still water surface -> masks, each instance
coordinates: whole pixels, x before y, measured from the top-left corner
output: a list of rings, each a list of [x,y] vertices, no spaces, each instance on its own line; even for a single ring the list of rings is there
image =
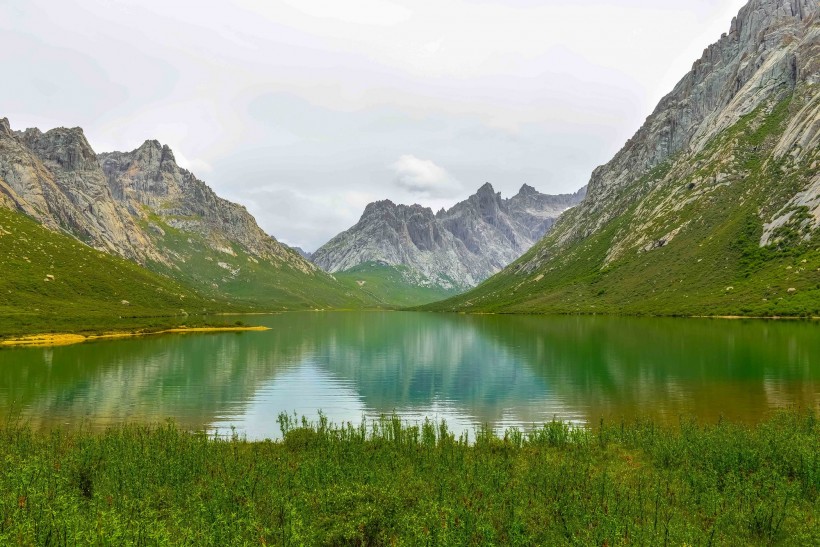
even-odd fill
[[[220,430],[233,426],[250,438],[278,437],[277,415],[283,411],[315,419],[320,409],[335,423],[395,413],[412,422],[430,418],[446,419],[454,430],[471,430],[478,424],[489,424],[498,430],[513,425],[525,427],[557,418],[582,422],[645,416],[672,423],[684,416],[712,422],[722,417],[754,424],[777,407],[796,406],[820,410],[820,322],[592,317],[478,316],[391,312],[342,312],[334,313],[295,313],[241,318],[247,323],[268,325],[271,331],[196,335],[168,335],[49,348],[0,350],[0,417],[21,416],[35,427],[81,427],[95,429],[125,422],[156,422],[171,418],[186,428]]]

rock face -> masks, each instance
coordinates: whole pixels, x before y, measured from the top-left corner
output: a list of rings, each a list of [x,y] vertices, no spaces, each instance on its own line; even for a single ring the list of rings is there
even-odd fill
[[[731,22],[730,29],[719,41],[705,49],[702,56],[668,95],[664,97],[643,125],[610,162],[594,170],[588,185],[589,198],[579,210],[579,221],[562,229],[561,243],[576,240],[598,230],[622,210],[616,203],[625,201],[621,193],[639,178],[677,154],[683,153],[687,159],[696,157],[714,137],[769,100],[781,98],[790,93],[801,83],[814,88],[813,98],[802,117],[808,124],[800,127],[779,148],[781,152],[800,140],[801,155],[817,145],[818,131],[816,123],[819,107],[816,102],[816,84],[820,82],[820,28],[818,24],[818,4],[816,0],[750,0]],[[627,201],[633,201],[646,189],[631,190]]]
[[[221,285],[229,283],[249,285],[253,278],[240,278],[240,272],[264,270],[267,281],[276,285],[277,276],[290,275],[288,284],[301,286],[297,291],[283,285],[276,290],[305,304],[322,304],[321,298],[311,301],[310,284],[314,281],[321,282],[324,293],[334,292],[335,281],[311,263],[264,232],[244,207],[220,198],[203,182],[177,164],[171,150],[153,139],[131,152],[94,153],[80,128],[56,128],[44,133],[37,129],[12,132],[7,118],[0,121],[0,205],[20,210],[49,228],[69,233],[93,247],[181,277],[219,293]]]
[[[29,129],[24,132],[11,132],[7,119],[0,121],[0,194],[4,194],[6,203],[24,212],[52,229],[63,229],[100,250],[120,254],[133,260],[162,259],[128,213],[116,205],[95,155],[80,128],[59,128],[43,133],[37,129]]]
[[[469,288],[490,276],[521,255],[549,230],[557,217],[565,210],[577,204],[584,196],[584,189],[574,194],[553,196],[542,194],[526,184],[513,198],[504,199],[487,183],[468,199],[436,214],[429,208],[418,205],[397,205],[388,200],[368,204],[358,224],[335,237],[312,255],[313,262],[329,272],[345,271],[364,263],[377,262],[392,266],[406,266],[407,281],[415,285],[457,289]]]
[[[179,167],[170,148],[154,140],[149,140],[132,152],[116,152],[99,154],[98,160],[113,198],[138,216],[141,211],[150,211],[171,227],[198,235],[210,242],[213,249],[229,255],[233,254],[232,245],[238,245],[254,257],[274,261],[283,261],[305,273],[315,272],[316,268],[265,233],[243,206],[230,202],[219,197],[204,183],[188,171]]]
[[[583,312],[609,311],[643,313],[794,313],[813,304],[803,291],[786,291],[800,270],[799,282],[809,291],[820,278],[818,264],[811,267],[820,239],[820,6],[816,0],[750,0],[732,21],[728,32],[706,51],[613,159],[592,173],[585,201],[561,218],[551,232],[529,252],[479,289],[447,303],[447,309]],[[802,257],[793,270],[789,261]]]

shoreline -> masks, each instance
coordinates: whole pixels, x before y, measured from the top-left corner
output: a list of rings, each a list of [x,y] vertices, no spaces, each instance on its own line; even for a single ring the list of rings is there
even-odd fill
[[[768,320],[820,320],[820,317],[814,316],[744,316],[722,315],[716,316],[690,316],[690,318],[703,319],[730,319],[728,320],[743,319]]]
[[[113,332],[87,335],[72,333],[61,333],[33,334],[4,340],[0,340],[0,347],[44,347],[72,345],[91,341],[119,339],[166,334],[220,333],[225,332],[266,331],[272,329],[264,326],[234,326],[230,327],[176,327],[153,331],[121,332]]]
[[[186,327],[167,327],[157,330],[118,331],[87,334],[65,332],[59,333],[37,333],[5,338],[0,337],[0,348],[27,347],[42,347],[71,345],[91,341],[138,337],[165,334],[181,334],[262,331],[272,330],[268,327],[262,326]],[[220,316],[241,315],[277,315],[287,313],[322,312],[377,312],[400,311],[414,313],[435,313],[478,316],[505,316],[518,315],[547,317],[552,316],[601,316],[631,318],[711,319],[728,320],[765,320],[788,321],[820,321],[820,316],[754,316],[732,315],[634,315],[612,314],[524,313],[489,312],[448,311],[377,309],[333,309],[329,310],[286,310],[271,312],[241,313],[243,312],[211,314]]]

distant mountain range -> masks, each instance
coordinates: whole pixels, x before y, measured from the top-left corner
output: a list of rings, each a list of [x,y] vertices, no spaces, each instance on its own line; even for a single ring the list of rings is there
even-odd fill
[[[619,313],[705,315],[820,315],[820,4],[815,0],[751,0],[743,7],[719,41],[711,45],[612,160],[592,173],[585,201],[561,217],[551,232],[521,258],[473,291],[434,305],[430,309],[493,312]]]
[[[49,229],[66,233],[101,251],[117,255],[188,284],[203,295],[240,301],[248,305],[279,309],[363,305],[366,297],[344,285],[263,231],[244,207],[218,197],[206,184],[178,165],[170,148],[150,139],[134,151],[95,154],[80,128],[56,128],[44,133],[37,129],[13,132],[6,118],[0,120],[0,204],[27,215]]]
[[[430,288],[442,294],[459,292],[474,286],[516,259],[547,233],[557,219],[563,212],[579,203],[585,195],[585,188],[573,194],[546,195],[525,184],[515,196],[505,199],[487,182],[472,196],[448,209],[435,213],[429,208],[418,205],[397,205],[387,199],[369,204],[357,224],[338,235],[311,255],[313,262],[330,273],[354,272],[365,269],[372,273],[381,266],[387,274],[402,278],[407,285]]]

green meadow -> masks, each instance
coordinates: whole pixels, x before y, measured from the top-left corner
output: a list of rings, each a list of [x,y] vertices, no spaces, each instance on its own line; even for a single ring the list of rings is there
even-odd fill
[[[239,308],[221,299],[207,299],[187,286],[167,277],[154,273],[134,263],[96,250],[69,236],[51,231],[21,213],[0,207],[0,331],[0,337],[43,332],[95,332],[117,330],[156,329],[184,324],[195,326],[206,323],[202,315]]]
[[[154,426],[118,426],[102,434],[73,431],[36,432],[23,425],[7,422],[0,430],[0,544],[15,545],[111,544],[116,545],[815,545],[820,543],[820,424],[815,413],[793,411],[780,413],[752,428],[721,422],[704,425],[685,420],[670,428],[644,420],[576,428],[556,421],[526,432],[512,428],[499,437],[486,429],[477,431],[469,443],[465,435],[457,436],[443,423],[406,424],[392,417],[366,424],[332,427],[322,415],[316,424],[279,415],[284,440],[254,442],[183,431],[171,423]]]

